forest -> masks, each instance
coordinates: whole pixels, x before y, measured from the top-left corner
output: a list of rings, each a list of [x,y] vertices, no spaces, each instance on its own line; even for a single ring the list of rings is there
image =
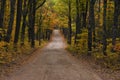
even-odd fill
[[[0,0],[0,67],[2,67],[8,65],[15,64],[19,61],[27,56],[32,55],[32,54],[36,49],[41,48],[48,44],[51,40],[52,35],[54,30],[60,30],[60,32],[64,37],[67,44],[67,46],[66,50],[68,51],[74,56],[78,58],[81,57],[85,57],[94,59],[95,63],[105,68],[109,68],[110,69],[119,71],[120,69],[120,16],[119,18],[120,12],[120,0]]]

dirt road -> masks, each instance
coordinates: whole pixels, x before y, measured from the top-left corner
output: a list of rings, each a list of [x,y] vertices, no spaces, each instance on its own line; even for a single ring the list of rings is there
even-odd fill
[[[5,77],[5,79],[3,80],[104,80],[99,77],[99,76],[86,66],[83,64],[74,60],[74,59],[69,56],[68,52],[64,49],[66,45],[66,44],[63,39],[59,31],[60,30],[54,30],[53,33],[53,37],[51,42],[45,47],[41,50],[37,50],[36,53],[37,54],[34,58],[30,60],[31,61],[20,68],[20,69],[15,72],[14,72],[9,76]]]

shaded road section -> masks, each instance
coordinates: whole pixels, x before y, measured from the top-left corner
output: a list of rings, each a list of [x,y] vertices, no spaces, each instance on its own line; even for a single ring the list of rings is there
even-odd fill
[[[5,79],[3,80],[102,80],[98,75],[88,68],[83,64],[78,62],[72,58],[70,57],[69,53],[65,50],[66,44],[62,36],[61,35],[59,30],[54,30],[53,33],[52,41],[46,46],[41,50],[42,49],[40,49],[35,52],[36,56],[18,70],[15,72],[14,72],[9,76],[5,77]]]

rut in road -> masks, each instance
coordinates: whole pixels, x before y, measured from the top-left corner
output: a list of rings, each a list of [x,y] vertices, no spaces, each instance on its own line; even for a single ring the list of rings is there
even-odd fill
[[[65,48],[66,44],[64,41],[62,36],[61,35],[59,30],[54,30],[53,33],[53,37],[51,42],[45,47],[41,50],[40,49],[36,51],[37,55],[37,56],[33,58],[30,62],[26,64],[17,71],[11,74],[11,75],[7,77],[6,76],[4,80],[104,80],[102,79],[95,73],[91,70],[90,70],[85,66],[81,63],[77,62],[72,58],[71,58],[67,52],[64,48]]]

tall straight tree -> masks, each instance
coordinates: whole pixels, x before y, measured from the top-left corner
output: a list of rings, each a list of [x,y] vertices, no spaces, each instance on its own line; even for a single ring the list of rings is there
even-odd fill
[[[92,5],[93,5],[92,11],[93,11],[92,17],[92,21],[93,33],[93,42],[96,43],[96,32],[95,28],[96,30],[95,23],[95,18],[94,11],[94,7],[96,0],[92,0],[95,1]],[[95,48],[97,46],[94,45],[93,47]]]
[[[108,55],[106,53],[107,45],[106,34],[107,36],[106,29],[106,14],[107,4],[107,0],[104,0],[104,4],[103,17],[103,54],[106,55]]]
[[[29,22],[29,31],[28,29],[29,35],[29,39],[31,40],[28,40],[32,43],[31,44],[32,49],[35,45],[35,40],[34,42],[35,38],[34,27],[35,23],[35,19],[36,7],[36,0],[29,0],[28,4],[29,2],[29,16],[28,14]]]
[[[40,16],[38,20],[39,24],[38,22],[39,27],[38,25],[38,29],[37,33],[38,31],[38,36],[37,36],[39,41],[39,45],[41,45],[41,34],[42,36],[41,32],[42,34],[42,29],[41,24],[42,26],[43,18],[42,13],[40,13]],[[42,10],[42,9],[41,8],[41,10]]]
[[[68,43],[71,44],[72,31],[71,21],[72,23],[71,18],[71,0],[68,0],[68,22],[69,32],[68,39]]]
[[[10,42],[11,35],[13,26],[14,18],[15,10],[15,6],[16,0],[10,0],[10,18],[8,27],[7,32],[7,36],[6,34],[5,40],[6,42]]]
[[[27,21],[26,20],[28,12],[28,7],[27,9],[28,5],[27,7],[28,0],[24,0],[23,5],[23,12],[22,10],[23,14],[23,21],[22,25],[21,38],[21,46],[24,45],[25,32]]]
[[[4,19],[4,14],[5,10],[6,0],[1,0],[0,11],[0,28],[3,28],[3,25],[4,21],[3,23]]]
[[[101,0],[98,0],[99,4],[98,11],[98,28],[100,25],[100,19],[101,7]]]
[[[35,20],[36,8],[36,0],[33,0],[32,3],[33,3],[32,14],[33,15],[32,18],[31,31],[32,35],[31,36],[31,47],[34,47],[35,45],[35,40],[34,42],[35,38],[35,33],[34,28],[35,24]]]
[[[117,31],[118,25],[118,19],[120,12],[120,0],[114,0],[114,8],[115,6],[114,11],[114,24],[112,28],[112,41],[113,49],[116,44]],[[111,50],[114,52],[114,49]]]
[[[86,27],[87,24],[86,17],[87,19],[88,7],[89,0],[86,0],[86,5],[85,3],[86,7],[85,5],[85,11],[83,13],[83,27]]]
[[[89,19],[88,32],[88,55],[91,55],[92,47],[92,35],[93,29],[95,26],[94,12],[94,7],[96,0],[90,0],[89,9]]]
[[[19,39],[19,35],[21,22],[22,10],[22,0],[17,0],[17,9],[16,22],[16,26],[14,39],[14,44],[17,44]]]
[[[79,2],[80,4],[79,0],[76,0],[76,30],[75,39],[75,43],[76,45],[77,34],[80,32],[81,28],[81,23],[80,10],[80,6]]]

